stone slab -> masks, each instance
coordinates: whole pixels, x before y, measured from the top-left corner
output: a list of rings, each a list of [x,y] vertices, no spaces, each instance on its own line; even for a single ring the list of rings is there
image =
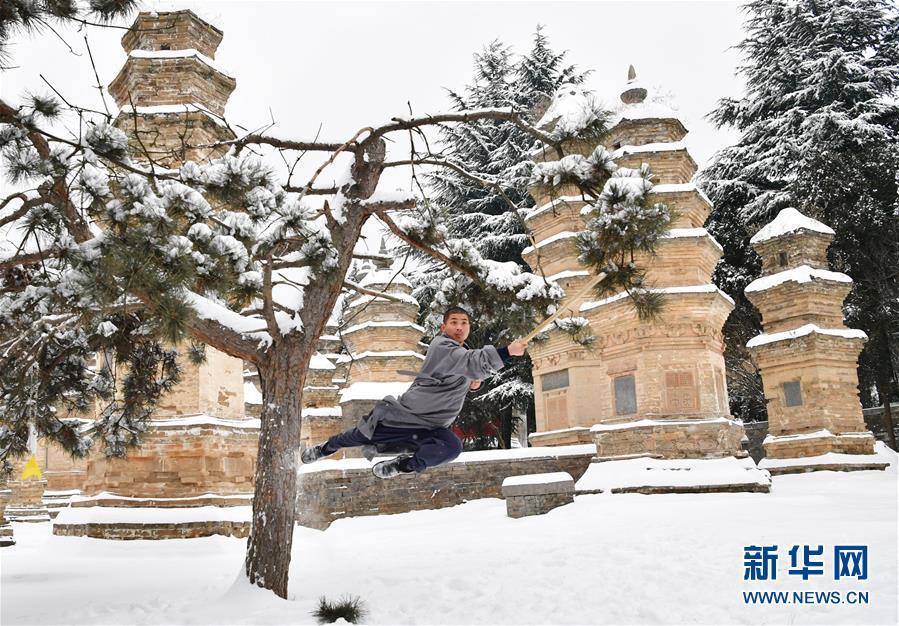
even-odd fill
[[[502,487],[502,495],[506,498],[514,496],[525,496],[574,492],[574,481],[571,475],[566,472],[552,472],[550,473],[528,474],[508,477],[503,480]]]

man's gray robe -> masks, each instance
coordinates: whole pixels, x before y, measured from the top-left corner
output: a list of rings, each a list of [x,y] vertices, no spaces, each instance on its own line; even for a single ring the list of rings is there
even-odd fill
[[[469,389],[470,380],[487,378],[503,367],[503,360],[494,346],[488,345],[481,349],[467,349],[444,334],[440,334],[431,342],[422,367],[409,389],[398,397],[388,396],[378,402],[369,414],[361,418],[357,428],[364,435],[370,438],[378,424],[401,428],[426,429],[447,428],[458,417]]]

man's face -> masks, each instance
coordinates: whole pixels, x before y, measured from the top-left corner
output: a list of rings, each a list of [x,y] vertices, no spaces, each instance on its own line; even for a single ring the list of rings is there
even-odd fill
[[[470,332],[470,324],[468,316],[462,313],[451,313],[445,322],[441,326],[441,331],[456,341],[461,345],[467,338]]]

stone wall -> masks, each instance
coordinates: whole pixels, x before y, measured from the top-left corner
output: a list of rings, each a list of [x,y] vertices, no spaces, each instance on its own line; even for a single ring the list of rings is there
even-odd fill
[[[255,462],[258,445],[258,423],[251,420],[227,420],[234,425],[225,425],[226,421],[199,415],[195,422],[189,419],[182,423],[153,422],[153,427],[144,434],[141,448],[129,451],[127,459],[104,458],[91,458],[88,462],[83,491],[87,494],[110,492],[125,496],[146,497],[184,497],[207,493],[229,494],[253,492]]]
[[[361,459],[335,462],[324,461],[302,468],[300,475],[297,506],[297,520],[303,526],[325,529],[335,520],[348,517],[397,513],[454,506],[470,500],[482,498],[502,498],[502,481],[509,476],[554,472],[568,472],[576,481],[583,475],[595,454],[595,447],[589,444],[554,448],[530,448],[517,450],[472,452],[464,453],[453,462],[418,474],[401,475],[388,481],[375,478],[371,473],[371,464]]]
[[[151,540],[207,537],[213,535],[221,535],[242,538],[248,537],[251,526],[249,522],[233,521],[202,521],[204,522],[156,523],[105,523],[63,524],[53,523],[53,534],[63,536],[82,536],[94,538],[121,540],[134,540],[138,539]]]

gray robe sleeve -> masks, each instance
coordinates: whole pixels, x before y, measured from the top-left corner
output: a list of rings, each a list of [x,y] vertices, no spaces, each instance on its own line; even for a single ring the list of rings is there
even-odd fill
[[[505,365],[494,345],[487,345],[481,349],[466,349],[451,339],[444,337],[438,337],[436,346],[432,345],[432,349],[436,348],[439,352],[435,356],[433,374],[458,375],[471,379],[481,379],[488,378]]]

